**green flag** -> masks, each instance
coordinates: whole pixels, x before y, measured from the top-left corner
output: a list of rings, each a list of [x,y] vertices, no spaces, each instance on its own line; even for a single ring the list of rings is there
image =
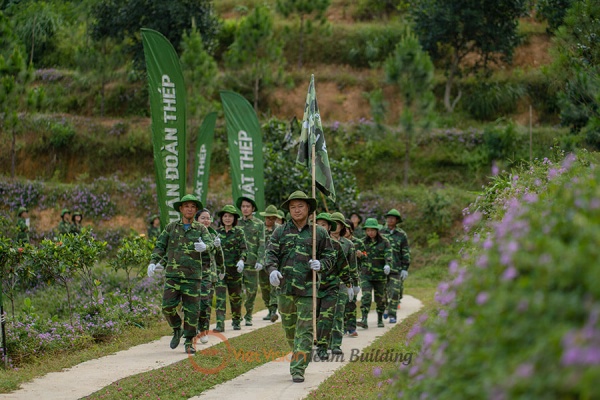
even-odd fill
[[[142,38],[147,69],[152,125],[152,134],[154,161],[156,176],[156,189],[161,223],[163,227],[170,222],[180,219],[179,212],[174,210],[172,205],[186,193],[186,108],[185,87],[179,59],[174,49],[168,40],[161,33],[148,29],[142,29]]]
[[[335,202],[336,198],[323,130],[317,102],[314,80],[314,75],[311,75],[311,79],[308,90],[302,124],[299,148],[296,162],[303,165],[310,169],[312,165],[312,145],[315,144],[315,180],[317,188],[333,202]]]
[[[208,191],[208,183],[210,167],[210,163],[214,133],[217,116],[217,112],[213,112],[206,115],[200,128],[199,131],[196,147],[194,169],[195,173],[194,184],[194,193],[200,200],[205,205]]]
[[[231,167],[232,189],[233,201],[242,196],[253,199],[257,205],[258,210],[264,210],[265,205],[264,194],[264,170],[262,147],[262,134],[256,113],[248,101],[237,93],[229,91],[221,91],[220,93],[226,121],[228,138],[228,144]]]

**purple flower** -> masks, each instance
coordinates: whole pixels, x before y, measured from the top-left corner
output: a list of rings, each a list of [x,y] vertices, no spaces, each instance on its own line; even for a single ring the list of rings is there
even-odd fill
[[[510,281],[516,278],[518,275],[517,269],[513,266],[509,266],[504,272],[502,276],[502,280],[505,281]]]
[[[373,372],[372,372],[374,377],[378,377],[380,376],[382,372],[382,368],[380,367],[375,367],[374,369],[373,367]]]
[[[532,376],[534,372],[534,366],[530,363],[525,363],[518,366],[515,372],[516,375],[521,378],[528,378]]]
[[[489,296],[487,292],[481,292],[477,295],[476,300],[476,301],[478,305],[482,305],[486,303],[489,298]]]

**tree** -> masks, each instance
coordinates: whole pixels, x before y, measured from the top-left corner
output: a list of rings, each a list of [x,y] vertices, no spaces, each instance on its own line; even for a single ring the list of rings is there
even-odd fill
[[[434,96],[432,91],[434,70],[433,64],[429,56],[421,47],[417,37],[408,29],[401,41],[397,45],[394,52],[386,59],[384,67],[387,81],[397,86],[400,91],[403,104],[403,108],[400,119],[405,138],[404,185],[408,186],[408,177],[410,162],[410,153],[417,129],[428,129],[430,122],[429,114],[434,102]]]
[[[524,15],[528,0],[483,0],[475,2],[470,0],[420,0],[414,7],[412,13],[415,23],[415,30],[423,47],[433,59],[442,63],[447,78],[444,96],[444,104],[447,111],[451,113],[462,95],[460,88],[454,99],[452,93],[457,80],[463,75],[482,71],[487,73],[490,64],[511,61],[513,52],[519,41],[517,29],[519,16]],[[477,56],[471,66],[465,63],[466,56]]]
[[[168,1],[158,0],[101,0],[92,6],[92,37],[96,40],[107,37],[117,38],[119,42],[125,39],[130,43],[129,50],[133,56],[136,66],[143,70],[144,60],[140,31],[141,27],[153,29],[165,35],[174,47],[179,51],[183,33],[192,28],[192,20],[195,20],[202,37],[206,49],[211,52],[216,45],[219,23],[214,13],[211,0],[172,0]]]
[[[561,123],[569,127],[576,133],[589,123],[593,129],[587,134],[600,137],[600,99],[598,94],[600,89],[600,48],[597,41],[600,36],[600,4],[593,0],[575,1],[565,17],[563,25],[557,31],[552,50],[555,60],[551,68],[554,79],[559,88],[559,100]],[[600,139],[596,144],[600,146]]]
[[[253,12],[242,20],[236,32],[234,41],[226,54],[227,65],[238,72],[247,72],[252,83],[253,101],[254,109],[258,113],[258,103],[261,84],[264,86],[273,81],[273,71],[277,69],[272,66],[282,64],[282,43],[274,38],[273,27],[273,17],[269,9],[265,6],[257,6]],[[244,78],[245,74],[238,75],[238,82]]]
[[[299,40],[298,63],[298,68],[302,68],[303,59],[305,24],[305,19],[313,16],[314,21],[326,22],[325,13],[331,2],[331,0],[277,0],[277,10],[287,18],[293,14],[298,14],[300,21]],[[308,18],[306,27],[309,31],[311,28],[311,20]]]
[[[550,32],[555,32],[562,23],[567,12],[574,0],[537,0],[535,6],[536,18],[541,19],[546,19],[548,23],[548,28],[546,29]]]

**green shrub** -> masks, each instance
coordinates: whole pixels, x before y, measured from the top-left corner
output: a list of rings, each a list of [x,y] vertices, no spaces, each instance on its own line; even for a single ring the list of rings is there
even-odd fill
[[[592,164],[592,158],[583,153],[576,157],[570,154],[560,163],[546,161],[515,172],[505,196],[497,197],[489,219],[483,219],[480,213],[472,213],[465,218],[464,226],[472,240],[464,245],[462,261],[449,263],[452,280],[439,285],[436,299],[440,305],[436,316],[430,316],[428,321],[414,326],[408,336],[416,338],[420,346],[415,363],[391,377],[390,394],[408,399],[507,398],[596,398],[600,396],[600,388],[596,383],[600,377],[600,290],[597,284],[600,274],[595,262],[600,255],[597,239],[600,235],[600,170]]]
[[[525,94],[525,89],[521,84],[510,82],[502,82],[482,80],[478,80],[466,85],[464,97],[461,101],[462,107],[464,107],[472,117],[478,120],[492,120],[515,112],[518,100]]]
[[[75,128],[66,121],[65,120],[58,122],[50,122],[50,134],[49,143],[52,148],[56,150],[64,149],[70,146],[73,139],[75,135]]]

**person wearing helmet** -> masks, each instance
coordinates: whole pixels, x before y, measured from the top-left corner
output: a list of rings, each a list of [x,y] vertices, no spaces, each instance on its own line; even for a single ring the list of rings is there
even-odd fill
[[[206,227],[194,220],[197,211],[203,208],[202,203],[193,194],[187,194],[173,204],[173,208],[181,214],[181,219],[168,224],[157,239],[147,271],[149,276],[153,276],[155,272],[163,269],[160,262],[165,262],[165,280],[162,303],[162,312],[169,325],[173,330],[173,337],[169,345],[173,349],[178,348],[182,335],[185,339],[184,347],[186,353],[191,354],[195,353],[193,339],[196,335],[199,314],[200,292],[202,274],[201,253],[211,251],[220,246],[220,240],[213,239]],[[177,311],[177,307],[181,303],[184,316],[183,321]]]
[[[160,219],[159,215],[155,214],[151,216],[150,216],[148,220],[148,224],[147,235],[148,239],[157,239],[159,236],[161,232],[160,227]]]
[[[268,313],[262,320],[269,320],[274,323],[279,317],[277,313],[277,297],[278,289],[269,284],[269,277],[263,268],[259,273],[259,285],[264,302],[268,309]],[[276,227],[280,225],[276,221],[279,215],[276,206],[270,204],[264,211],[259,213],[265,220],[265,242],[267,243]]]
[[[397,225],[402,222],[402,218],[398,210],[392,209],[383,216],[386,218],[386,226],[381,230],[381,234],[391,242],[392,250],[393,262],[391,266],[391,271],[388,277],[387,290],[388,296],[387,309],[383,315],[384,320],[389,316],[389,323],[396,323],[397,319],[397,310],[400,304],[403,293],[403,282],[408,276],[408,270],[410,263],[410,250],[406,232],[401,229]]]
[[[66,234],[71,233],[72,228],[71,217],[71,212],[69,209],[65,208],[61,211],[61,221],[59,222],[58,229],[58,233],[61,234]]]
[[[82,225],[82,219],[83,217],[81,212],[77,211],[75,211],[72,216],[71,221],[71,233],[76,234],[77,234],[81,233]]]
[[[16,224],[17,228],[17,235],[16,240],[18,244],[23,245],[30,242],[29,234],[30,230],[30,221],[27,207],[21,206],[17,212],[17,220]]]
[[[361,276],[361,290],[363,294],[361,301],[361,321],[357,322],[357,325],[367,329],[368,325],[367,319],[374,293],[374,299],[376,304],[377,320],[378,327],[384,327],[383,320],[383,316],[386,306],[386,290],[387,276],[391,272],[392,256],[391,245],[387,239],[380,235],[380,226],[375,218],[368,218],[365,222],[364,227],[366,235],[363,241],[366,254],[363,261],[363,266]]]
[[[221,224],[221,226],[216,230],[222,242],[225,268],[225,273],[217,283],[215,288],[216,300],[216,323],[215,332],[224,332],[225,328],[224,323],[226,311],[226,300],[228,291],[231,310],[232,322],[232,326],[234,330],[241,330],[240,324],[242,316],[242,285],[244,268],[247,257],[247,245],[243,229],[237,226],[241,215],[235,206],[231,205],[225,205],[217,214]]]

